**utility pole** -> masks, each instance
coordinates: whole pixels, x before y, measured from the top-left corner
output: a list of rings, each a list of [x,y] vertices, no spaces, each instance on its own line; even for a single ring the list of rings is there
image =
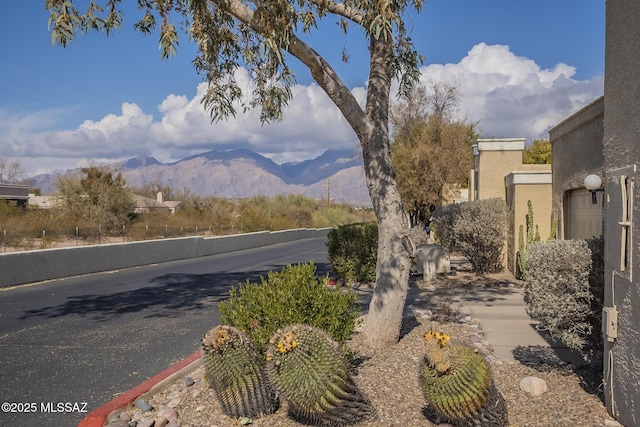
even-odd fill
[[[330,178],[327,178],[327,208],[331,207],[330,206]]]

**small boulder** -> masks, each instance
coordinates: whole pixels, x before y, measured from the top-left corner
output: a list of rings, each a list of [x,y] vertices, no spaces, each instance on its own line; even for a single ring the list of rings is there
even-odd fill
[[[169,406],[162,406],[158,411],[157,416],[160,417],[165,418],[169,421],[177,421],[178,416],[177,411],[173,408]]]
[[[141,398],[140,398],[135,401],[135,406],[142,411],[145,412],[151,411],[153,408],[150,404],[143,399]]]
[[[533,376],[529,376],[522,379],[519,384],[520,389],[524,392],[532,396],[536,397],[542,395],[548,391],[548,387],[546,381],[540,378]]]
[[[108,424],[115,421],[122,420],[121,415],[121,414],[116,412],[112,412],[107,416],[106,423]]]
[[[143,418],[137,423],[137,427],[154,427],[155,421],[154,419],[147,418]]]

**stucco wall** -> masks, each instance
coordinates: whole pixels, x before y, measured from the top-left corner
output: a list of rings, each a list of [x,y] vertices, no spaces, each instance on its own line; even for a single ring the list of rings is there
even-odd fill
[[[40,250],[0,254],[0,287],[4,287],[46,280],[98,272],[211,255],[264,246],[309,238],[326,237],[330,228],[323,229],[297,229],[272,232],[268,231],[206,238],[196,237],[144,241],[118,244],[98,245]]]
[[[569,237],[566,233],[568,208],[565,203],[572,190],[584,187],[584,178],[591,173],[604,177],[603,143],[604,119],[604,98],[600,97],[582,109],[549,130],[550,140],[552,147],[553,180],[553,215],[557,219],[558,231],[558,237],[562,239]]]
[[[504,199],[506,199],[504,178],[513,171],[521,169],[522,165],[522,154],[525,142],[525,138],[510,138],[506,139],[479,139],[475,147],[475,164],[476,178],[475,183],[477,192],[475,196],[476,199],[486,199],[498,197]]]
[[[605,396],[608,409],[623,424],[629,426],[640,426],[640,284],[638,280],[640,269],[640,248],[638,237],[640,223],[638,177],[634,167],[640,163],[640,28],[640,3],[636,0],[606,1],[606,10],[604,124],[604,137],[603,144],[605,172],[605,190],[608,200],[605,206],[605,304],[615,306],[618,311],[618,337],[614,342],[605,344]],[[624,205],[620,199],[620,175],[626,175],[634,187],[630,201],[631,212],[630,267],[625,271],[620,270],[621,232],[620,218]]]
[[[540,238],[546,241],[551,231],[551,192],[552,188],[551,165],[529,165],[534,170],[526,171],[515,171],[508,175],[505,180],[507,191],[507,205],[509,214],[507,244],[507,267],[514,275],[518,276],[516,261],[517,253],[519,249],[519,228],[523,226],[523,237],[526,243],[526,220],[528,213],[528,200],[532,203],[534,225],[538,227]]]

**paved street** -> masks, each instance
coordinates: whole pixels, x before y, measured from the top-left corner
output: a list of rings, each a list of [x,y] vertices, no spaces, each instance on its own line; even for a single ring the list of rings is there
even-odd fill
[[[329,271],[324,238],[306,240],[220,255],[66,279],[0,290],[0,401],[14,403],[11,409],[21,412],[0,412],[0,425],[16,427],[49,426],[73,426],[89,412],[197,350],[201,336],[218,322],[217,302],[227,297],[229,288],[289,264],[314,260],[320,273]]]

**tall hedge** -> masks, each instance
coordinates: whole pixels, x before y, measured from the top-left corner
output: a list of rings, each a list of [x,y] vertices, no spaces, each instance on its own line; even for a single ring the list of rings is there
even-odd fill
[[[528,266],[525,284],[524,297],[527,313],[534,319],[539,321],[541,326],[547,329],[551,337],[564,343],[567,347],[581,352],[585,359],[589,359],[598,353],[602,346],[601,323],[601,312],[604,299],[603,238],[588,240],[554,240],[532,244],[526,261]]]
[[[441,207],[434,212],[434,225],[436,238],[451,251],[459,252],[471,263],[474,270],[479,273],[493,273],[503,270],[503,251],[506,239],[507,221],[507,209],[504,200],[497,198],[479,200]]]

